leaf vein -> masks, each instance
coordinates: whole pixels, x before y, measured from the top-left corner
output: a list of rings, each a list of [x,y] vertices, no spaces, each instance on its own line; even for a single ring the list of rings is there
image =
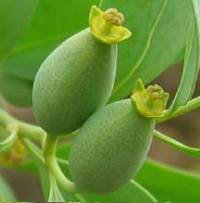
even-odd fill
[[[119,91],[131,78],[135,72],[139,67],[145,58],[151,46],[152,41],[157,27],[165,11],[167,6],[168,0],[165,0],[157,17],[154,23],[153,24],[152,29],[150,30],[148,38],[145,46],[140,58],[139,58],[137,62],[133,67],[125,78],[120,82],[119,83],[115,88],[113,92],[113,94]]]

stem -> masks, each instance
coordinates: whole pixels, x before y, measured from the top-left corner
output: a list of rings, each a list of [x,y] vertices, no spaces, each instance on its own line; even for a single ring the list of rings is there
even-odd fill
[[[20,138],[21,141],[26,148],[29,152],[35,159],[39,161],[43,164],[45,163],[45,161],[41,150],[30,140],[26,138]]]
[[[49,174],[50,190],[48,201],[49,202],[64,202],[64,199],[60,191],[55,178],[50,172]]]
[[[68,160],[60,159],[62,158],[57,158],[58,163],[60,163],[60,165],[66,165],[64,166],[69,167],[69,163]]]
[[[164,142],[168,144],[176,149],[189,155],[193,155],[192,156],[200,159],[200,149],[192,147],[190,147],[174,139],[169,137],[162,133],[158,131],[154,130],[154,136]]]
[[[98,7],[101,8],[103,1],[104,0],[99,0],[99,4]]]
[[[56,176],[57,181],[59,182],[62,187],[73,193],[77,192],[76,191],[76,188],[74,183],[67,179],[68,178],[64,175],[59,166],[56,159],[56,153],[57,141],[57,137],[53,137],[47,136],[46,141],[45,147],[44,150],[44,155],[46,163],[47,166],[50,171],[55,178]]]
[[[57,158],[58,163],[59,163],[64,166],[68,168],[69,167],[69,163],[68,160],[64,160],[60,158]],[[83,203],[84,202],[86,201],[84,197],[81,195],[83,194],[77,193],[73,195],[75,196],[75,198],[79,201]]]
[[[15,119],[5,111],[1,109],[0,110],[0,125],[4,126],[2,127],[6,127],[11,123],[12,123],[16,121],[16,119]]]
[[[78,194],[75,194],[76,199],[82,203],[86,202],[85,198],[80,194],[76,193]]]
[[[178,108],[175,112],[169,113],[167,112],[169,111],[166,111],[165,116],[162,117],[157,119],[157,123],[160,123],[171,119],[185,114],[194,110],[200,108],[200,96],[191,100],[185,105]]]
[[[1,109],[0,110],[0,125],[7,129],[8,125],[11,130],[13,125],[13,129],[17,127],[18,132],[17,132],[19,136],[21,136],[29,138],[41,144],[42,145],[46,136],[46,132],[39,127],[34,125],[28,124],[24,122],[18,120],[14,118],[5,111]]]
[[[44,143],[47,135],[45,131],[41,128],[40,127],[29,124],[22,122],[18,122],[19,128],[19,132],[18,130],[19,136],[20,136],[24,137],[29,138],[41,144],[42,147]]]
[[[16,131],[14,131],[9,135],[10,136],[6,138],[6,139],[1,142],[0,143],[0,152],[3,152],[11,148],[15,142],[17,138],[17,134]]]

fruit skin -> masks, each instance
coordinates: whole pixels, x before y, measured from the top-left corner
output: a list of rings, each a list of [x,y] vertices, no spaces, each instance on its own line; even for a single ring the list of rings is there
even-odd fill
[[[33,84],[31,81],[19,78],[15,76],[13,76],[2,71],[0,73],[0,92],[5,99],[10,103],[18,107],[31,107],[32,103],[32,88]]]
[[[154,120],[143,117],[137,112],[135,105],[134,106],[129,98],[109,105],[98,111],[90,117],[82,127],[73,145],[69,160],[69,166],[73,181],[76,183],[78,190],[95,193],[108,193],[116,190],[128,182],[137,172],[143,163],[145,159],[151,143],[153,131],[155,124]]]
[[[117,44],[112,45],[104,44],[96,39],[91,33],[89,28],[88,28],[73,36],[60,45],[44,62],[41,66],[36,76],[33,89],[33,108],[36,120],[49,134],[60,134],[69,133],[79,128],[88,117],[95,111],[106,103],[111,94],[115,79],[117,60]]]

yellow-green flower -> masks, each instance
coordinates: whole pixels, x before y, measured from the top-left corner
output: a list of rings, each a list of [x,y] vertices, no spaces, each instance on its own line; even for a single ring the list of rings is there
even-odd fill
[[[103,42],[109,44],[119,43],[120,42],[130,37],[131,33],[127,28],[123,27],[124,19],[124,17],[122,13],[118,12],[118,10],[113,8],[111,8],[105,11],[100,10],[100,9],[95,6],[92,6],[89,22],[92,34],[98,39]]]
[[[138,80],[135,91],[133,93],[131,97],[132,100],[136,105],[138,112],[145,117],[153,118],[160,117],[165,109],[169,96],[169,94],[163,91],[163,90],[160,86],[156,85],[151,85],[146,88],[144,86],[142,80]]]

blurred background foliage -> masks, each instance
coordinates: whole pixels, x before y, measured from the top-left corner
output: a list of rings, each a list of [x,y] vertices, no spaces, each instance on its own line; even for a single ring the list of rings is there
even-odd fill
[[[36,72],[44,59],[65,39],[84,28],[88,26],[88,16],[91,5],[95,4],[99,5],[99,0],[59,0],[55,1],[51,0],[21,0],[20,5],[17,0],[0,0],[0,24],[0,78],[1,106],[20,119],[33,123],[34,121],[31,110],[31,103],[32,87]],[[142,78],[146,84],[155,82],[162,86],[166,91],[170,92],[170,103],[173,99],[180,81],[183,68],[188,67],[188,73],[194,72],[193,77],[198,74],[198,66],[190,62],[197,61],[198,54],[196,58],[190,56],[189,65],[183,63],[186,47],[191,39],[187,38],[191,36],[191,22],[195,21],[192,5],[192,1],[184,0],[178,0],[174,1],[166,0],[155,1],[139,0],[126,0],[126,2],[119,0],[101,0],[101,8],[105,9],[111,7],[115,7],[125,14],[126,20],[125,24],[133,33],[133,37],[120,45],[119,50],[118,69],[116,82],[110,102],[128,96],[131,92],[137,79]],[[148,160],[136,179],[140,183],[161,201],[171,201],[177,203],[182,203],[187,202],[196,203],[200,198],[198,189],[200,186],[200,177],[199,173],[200,165],[198,160],[178,152],[155,138],[149,156],[151,158],[173,166],[190,171],[190,175],[161,165]],[[41,201],[44,199],[38,177],[35,174],[36,168],[26,154],[27,158],[26,162],[18,165],[16,170],[12,170],[8,167],[2,166],[1,172],[8,181],[16,193],[17,197],[22,201],[30,200]],[[199,131],[200,133],[200,123],[199,110],[178,118],[164,123],[158,126],[161,131],[188,145],[198,147],[200,144]],[[197,38],[193,38],[195,42],[190,43],[192,50],[195,50],[194,54],[199,53],[197,49],[197,40],[198,36],[194,34]],[[200,94],[199,89],[200,80],[198,80],[195,91],[194,97]],[[186,102],[190,98],[186,92],[180,102]],[[67,148],[60,152],[60,156],[67,157]],[[196,81],[191,75],[189,83],[194,82]],[[15,195],[8,196],[10,202]],[[191,87],[188,91],[192,93],[193,89]]]

